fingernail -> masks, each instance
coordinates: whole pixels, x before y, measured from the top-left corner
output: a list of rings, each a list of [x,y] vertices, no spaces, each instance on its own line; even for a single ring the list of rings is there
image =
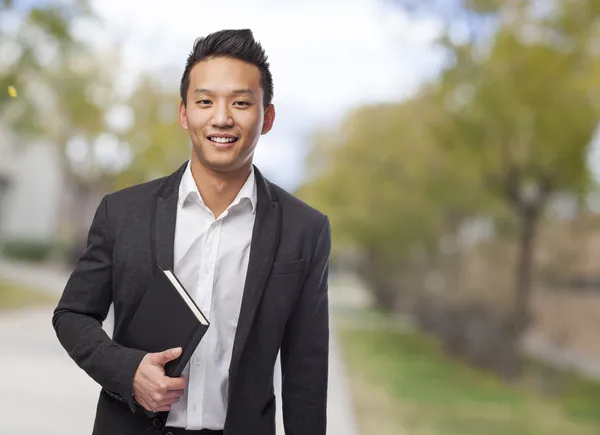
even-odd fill
[[[173,355],[178,355],[180,353],[180,349],[178,348],[176,349],[175,349],[172,351]]]

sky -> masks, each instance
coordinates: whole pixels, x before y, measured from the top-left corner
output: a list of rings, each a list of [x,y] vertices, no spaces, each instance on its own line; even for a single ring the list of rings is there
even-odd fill
[[[376,102],[398,101],[416,90],[421,82],[437,72],[442,59],[431,43],[441,29],[434,19],[416,19],[406,16],[401,9],[384,0],[305,0],[301,1],[247,0],[212,1],[192,0],[151,1],[147,0],[92,0],[92,4],[104,24],[100,26],[84,21],[76,23],[77,32],[101,49],[118,40],[126,61],[126,70],[122,77],[125,88],[131,85],[140,72],[156,72],[176,89],[188,54],[196,38],[224,28],[250,28],[266,50],[274,79],[276,120],[273,130],[261,138],[255,156],[255,163],[271,180],[291,190],[303,180],[304,155],[310,142],[310,135],[318,127],[333,126],[353,107]]]

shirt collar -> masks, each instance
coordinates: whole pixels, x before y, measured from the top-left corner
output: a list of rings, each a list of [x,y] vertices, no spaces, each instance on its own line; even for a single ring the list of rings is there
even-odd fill
[[[189,161],[182,177],[179,189],[179,207],[183,207],[190,201],[196,201],[201,204],[205,205],[203,200],[199,192],[191,170],[191,162]],[[228,209],[239,204],[244,200],[249,201],[252,209],[252,213],[255,213],[257,200],[256,180],[254,166],[252,166],[250,175],[228,208]]]

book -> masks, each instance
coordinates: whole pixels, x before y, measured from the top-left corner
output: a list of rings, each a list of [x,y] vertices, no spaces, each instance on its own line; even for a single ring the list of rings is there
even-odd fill
[[[171,377],[179,377],[205,334],[209,326],[209,321],[171,270],[158,269],[157,273],[144,295],[134,315],[119,342],[125,346],[153,353],[181,346],[182,352],[178,358],[168,362],[165,366],[165,375]]]

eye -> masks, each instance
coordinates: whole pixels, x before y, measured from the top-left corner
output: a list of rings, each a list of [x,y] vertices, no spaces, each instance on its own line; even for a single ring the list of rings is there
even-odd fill
[[[243,107],[246,107],[250,105],[250,103],[246,101],[238,101],[233,104],[238,105]]]
[[[195,103],[198,104],[203,105],[207,105],[211,104],[211,101],[210,100],[202,99],[204,100],[199,100]]]

